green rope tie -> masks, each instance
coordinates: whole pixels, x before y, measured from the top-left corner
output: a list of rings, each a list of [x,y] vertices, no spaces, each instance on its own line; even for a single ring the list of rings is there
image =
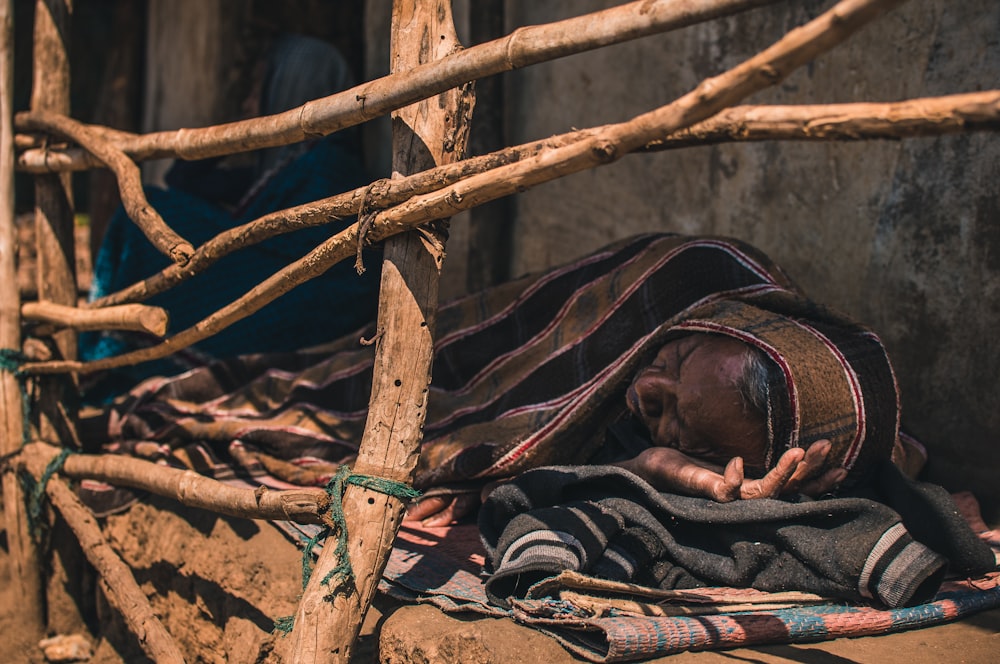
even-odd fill
[[[303,548],[302,565],[302,586],[304,591],[310,581],[313,569],[312,560],[312,552],[316,545],[325,540],[333,529],[337,530],[337,542],[334,550],[338,563],[321,581],[322,585],[329,586],[332,580],[338,577],[346,581],[354,580],[354,576],[347,549],[347,525],[343,511],[342,500],[347,484],[352,484],[403,500],[411,500],[420,496],[421,492],[405,483],[380,477],[351,473],[350,466],[342,465],[327,485],[326,490],[330,498],[330,504],[327,515],[331,525],[324,526],[315,536],[308,540]],[[280,617],[274,623],[274,630],[286,634],[290,633],[294,625],[294,616]],[[326,597],[332,598],[332,594]]]
[[[12,373],[16,376],[20,374],[20,366],[28,360],[21,352],[10,348],[0,348],[0,370]]]
[[[47,465],[37,483],[28,476],[31,483],[28,488],[29,499],[28,504],[28,519],[29,527],[33,535],[37,535],[41,521],[43,505],[42,499],[44,495],[47,484],[53,475],[60,471],[69,455],[76,452],[70,448],[63,448]]]
[[[30,424],[31,406],[30,395],[27,388],[27,374],[21,371],[21,366],[29,360],[24,354],[17,350],[9,348],[0,348],[0,371],[10,372],[17,379],[21,395],[22,419],[22,445],[27,443],[30,438]]]
[[[280,617],[274,621],[272,632],[281,632],[283,636],[289,634],[292,630],[294,626],[294,615],[290,616]]]

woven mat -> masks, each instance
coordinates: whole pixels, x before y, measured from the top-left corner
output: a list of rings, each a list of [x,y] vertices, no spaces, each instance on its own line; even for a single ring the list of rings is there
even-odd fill
[[[612,583],[568,573],[545,582],[537,591],[548,596],[515,601],[510,611],[488,604],[480,573],[484,555],[475,524],[465,524],[441,528],[424,528],[406,522],[400,530],[379,590],[400,600],[432,604],[447,612],[471,612],[494,617],[506,617],[554,636],[573,654],[594,662],[616,662],[642,660],[690,650],[721,649],[754,645],[804,642],[891,633],[940,624],[1000,606],[1000,573],[983,579],[947,582],[931,602],[910,608],[885,610],[847,604],[804,593],[767,593],[748,589],[708,588],[691,591],[664,591]],[[309,538],[314,532],[310,527],[283,523],[282,530],[296,538]]]

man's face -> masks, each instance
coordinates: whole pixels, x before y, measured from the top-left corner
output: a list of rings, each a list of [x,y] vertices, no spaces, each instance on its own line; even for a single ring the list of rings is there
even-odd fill
[[[694,334],[665,343],[650,365],[640,370],[626,393],[628,407],[649,430],[654,445],[674,448],[692,457],[722,465],[735,456],[741,456],[748,471],[763,471],[767,438],[766,425],[763,416],[748,409],[739,391],[738,382],[743,373],[748,349],[743,343],[728,337],[709,334]]]

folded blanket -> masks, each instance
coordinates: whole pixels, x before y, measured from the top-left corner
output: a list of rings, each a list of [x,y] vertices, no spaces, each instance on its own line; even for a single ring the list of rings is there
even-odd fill
[[[616,467],[568,466],[535,469],[493,491],[480,512],[479,523],[491,574],[485,590],[492,601],[507,607],[511,598],[528,597],[533,586],[568,569],[607,579],[667,589],[707,586],[747,587],[772,592],[794,590],[895,608],[927,601],[938,589],[946,571],[974,577],[997,568],[991,548],[972,533],[947,493],[937,486],[909,481],[888,463],[879,469],[879,482],[864,495],[795,502],[768,499],[717,503],[703,499],[659,493],[635,475]]]

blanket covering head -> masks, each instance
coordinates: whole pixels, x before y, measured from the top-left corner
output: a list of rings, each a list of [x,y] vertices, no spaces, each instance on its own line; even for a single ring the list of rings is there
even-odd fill
[[[422,451],[415,480],[417,488],[471,489],[489,479],[507,477],[541,465],[585,463],[602,444],[607,426],[627,414],[623,393],[639,368],[671,337],[692,333],[724,334],[758,347],[780,368],[780,379],[769,385],[770,464],[786,449],[829,437],[835,444],[827,462],[849,468],[848,484],[863,481],[871,460],[889,457],[898,429],[898,390],[883,346],[872,332],[806,299],[778,267],[756,249],[734,240],[658,234],[627,239],[559,268],[513,281],[443,306],[438,312],[435,356]],[[174,461],[214,475],[249,474],[261,482],[322,483],[339,464],[354,458],[366,418],[374,350],[357,344],[358,333],[311,352],[237,358],[170,378],[148,380],[81,427],[93,441],[127,449],[138,441],[154,441]]]
[[[699,332],[726,335],[761,349],[780,370],[767,386],[769,440],[765,463],[770,469],[784,450],[807,446],[821,439],[829,439],[833,445],[825,466],[847,468],[849,483],[855,483],[871,470],[873,460],[888,458],[898,433],[898,392],[893,372],[882,343],[874,333],[829,311],[822,310],[804,297],[789,290],[756,295],[748,302],[733,298],[713,302],[692,311],[690,317],[671,328],[679,332]]]

